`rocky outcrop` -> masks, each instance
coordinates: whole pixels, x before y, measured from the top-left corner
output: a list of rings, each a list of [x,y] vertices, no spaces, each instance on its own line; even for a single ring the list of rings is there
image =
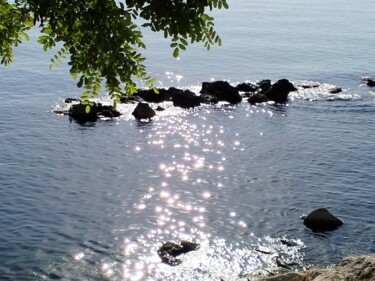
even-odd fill
[[[237,89],[229,84],[228,82],[224,81],[216,81],[214,82],[203,82],[201,92],[200,90],[201,95],[207,95],[217,97],[219,101],[225,101],[234,104],[238,103],[242,101],[242,98]]]
[[[315,210],[305,217],[303,220],[304,225],[316,232],[327,231],[332,231],[336,229],[344,223],[326,209],[325,208],[321,208],[316,210]]]
[[[375,281],[375,256],[358,256],[356,257],[349,257],[342,260],[337,266],[330,269],[311,269],[304,272],[292,272],[280,275],[265,278],[257,279],[252,279],[259,281]]]
[[[98,103],[97,108],[97,113],[98,117],[114,118],[117,117],[121,116],[121,114],[119,111],[115,110],[113,106],[109,105],[103,105],[100,103]]]
[[[96,121],[98,117],[97,112],[97,105],[94,103],[91,107],[90,105],[89,110],[88,112],[87,107],[89,105],[85,105],[81,103],[77,104],[74,104],[70,107],[68,115],[73,119],[79,122],[83,123],[88,122],[92,122]]]
[[[152,90],[139,89],[137,93],[133,95],[137,96],[135,97],[139,97],[143,100],[150,103],[160,103],[166,101],[170,101],[172,98],[173,90],[174,88],[167,89],[161,88],[157,90],[160,93],[155,93],[155,91],[151,89]]]
[[[276,103],[286,103],[288,99],[288,96],[291,91],[295,91],[297,90],[294,86],[290,81],[286,79],[282,79],[271,85],[269,80],[262,80],[259,84],[261,90],[253,95],[250,96],[248,100],[249,103],[253,104],[270,101],[274,101]]]
[[[172,101],[174,106],[180,107],[186,109],[196,107],[201,105],[201,98],[194,93],[189,90],[180,90],[173,96]]]
[[[69,108],[68,115],[73,119],[81,123],[90,122],[95,122],[99,117],[103,117],[112,118],[118,117],[122,114],[121,113],[114,109],[113,106],[107,105],[103,105],[99,102],[98,104],[94,103],[88,107],[88,105],[80,103],[76,104],[74,104]]]
[[[260,87],[256,85],[249,83],[242,83],[238,84],[235,88],[239,91],[244,92],[256,92]]]
[[[138,104],[132,113],[133,116],[137,119],[150,119],[156,115],[155,111],[152,109],[148,103],[144,103],[140,102]]]

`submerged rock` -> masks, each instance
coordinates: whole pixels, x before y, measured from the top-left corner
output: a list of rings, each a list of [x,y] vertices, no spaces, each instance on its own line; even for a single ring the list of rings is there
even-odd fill
[[[326,209],[325,208],[321,208],[316,210],[315,210],[305,217],[303,221],[304,225],[312,230],[317,232],[326,231],[332,231],[336,229],[344,223]]]
[[[311,269],[304,272],[292,272],[275,276],[265,278],[257,279],[253,279],[251,280],[264,281],[371,281],[375,280],[375,256],[367,255],[369,256],[361,256],[344,258],[337,266],[329,269]]]
[[[217,81],[213,82],[203,82],[202,84],[202,88],[200,92],[203,95],[208,95],[217,97],[219,101],[224,101],[228,102],[232,104],[238,103],[242,101],[242,98],[239,93],[237,89],[229,84],[228,82],[224,81]]]
[[[337,94],[343,91],[342,90],[340,87],[333,87],[329,89],[329,93],[332,94]]]
[[[165,263],[173,266],[181,264],[182,262],[181,260],[176,258],[178,256],[182,254],[188,253],[188,252],[197,250],[201,247],[200,246],[199,244],[183,240],[180,244],[178,244],[171,242],[167,242],[162,245],[157,252],[163,263],[164,262]]]
[[[251,104],[255,104],[259,103],[268,102],[269,100],[264,94],[260,93],[258,93],[250,95],[249,99],[248,97],[248,102]]]
[[[132,113],[133,116],[137,119],[150,119],[156,115],[155,111],[152,109],[148,103],[144,103],[140,102],[138,104]]]

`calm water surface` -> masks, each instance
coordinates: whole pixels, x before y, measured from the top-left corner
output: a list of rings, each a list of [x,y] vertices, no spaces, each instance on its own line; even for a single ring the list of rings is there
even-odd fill
[[[0,280],[221,280],[236,280],[249,273],[254,275],[276,269],[275,258],[278,254],[298,271],[309,265],[329,265],[348,255],[375,252],[375,174],[375,133],[375,91],[361,83],[361,77],[374,76],[375,53],[374,16],[375,5],[373,1],[282,1],[244,1],[230,1],[231,9],[217,14],[217,28],[224,42],[223,47],[207,52],[200,46],[193,46],[177,60],[171,58],[171,51],[161,35],[146,33],[148,69],[158,80],[158,86],[177,86],[199,91],[200,82],[215,79],[225,79],[233,82],[288,78],[298,86],[304,83],[320,83],[318,88],[301,90],[291,95],[289,104],[284,106],[268,105],[251,106],[245,102],[235,106],[223,104],[186,111],[164,104],[167,109],[151,122],[136,122],[131,116],[134,105],[120,106],[123,116],[117,120],[104,120],[83,126],[51,113],[54,108],[64,106],[62,98],[80,95],[64,66],[49,73],[49,58],[33,40],[16,50],[15,63],[9,67],[0,69]],[[300,216],[320,207],[326,207],[342,219],[345,224],[335,232],[318,235],[306,229],[301,222]],[[162,264],[156,252],[163,242],[187,239],[201,243],[201,250],[184,255],[182,266],[172,267]],[[345,90],[339,95],[330,95],[327,90],[336,84]],[[284,237],[298,241],[295,246],[288,247],[281,242]],[[258,250],[267,250],[272,254],[263,254]],[[104,93],[101,101],[109,102]]]

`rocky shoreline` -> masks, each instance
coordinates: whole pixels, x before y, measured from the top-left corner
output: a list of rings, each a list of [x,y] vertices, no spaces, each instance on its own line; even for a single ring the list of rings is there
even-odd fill
[[[246,280],[253,281],[375,281],[375,255],[363,255],[361,256],[357,256],[344,258],[338,265],[332,268],[325,269],[319,268],[315,268],[302,272],[293,272],[262,278],[249,278]]]

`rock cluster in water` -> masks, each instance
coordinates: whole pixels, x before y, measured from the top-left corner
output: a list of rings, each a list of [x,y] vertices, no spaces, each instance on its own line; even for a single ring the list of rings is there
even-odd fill
[[[183,90],[172,87],[168,89],[158,89],[159,93],[158,95],[152,90],[139,90],[130,101],[127,97],[122,99],[122,103],[139,101],[140,102],[159,103],[167,101],[172,101],[174,106],[186,109],[193,108],[201,105],[202,104],[216,104],[221,101],[236,104],[242,102],[243,96],[248,98],[248,102],[252,104],[272,101],[276,103],[287,103],[289,92],[298,90],[286,79],[282,79],[271,85],[271,80],[262,80],[256,84],[246,83],[239,84],[235,87],[225,81],[203,82],[200,94],[200,96],[189,90]],[[146,112],[138,115],[144,118],[138,118],[133,114],[138,119],[148,119],[153,117],[154,115],[148,108]],[[148,116],[147,112],[151,113]]]
[[[154,90],[140,89],[132,96],[124,96],[120,98],[121,103],[139,103],[133,113],[135,119],[150,119],[157,114],[155,111],[165,110],[159,106],[155,110],[145,104],[150,103],[161,103],[167,101],[173,102],[173,106],[188,109],[197,107],[203,104],[216,104],[221,101],[236,104],[242,102],[243,98],[247,98],[247,101],[251,104],[255,104],[267,102],[274,102],[278,104],[287,103],[290,92],[298,90],[288,79],[280,79],[272,85],[271,80],[267,79],[254,83],[243,83],[233,86],[225,81],[203,82],[202,87],[198,95],[191,91],[171,87],[167,89],[163,88],[158,89],[158,95]],[[95,121],[101,117],[113,118],[122,115],[116,110],[111,106],[103,105],[94,103],[89,113],[86,112],[86,106],[80,104],[80,100],[73,98],[66,98],[65,103],[74,103],[69,110],[55,110],[54,113],[68,115],[79,122]],[[375,87],[375,79],[367,77],[361,79],[368,87]],[[342,88],[334,86],[327,90],[331,94],[337,94],[342,92]],[[316,88],[320,84],[303,84],[297,86],[303,89]]]
[[[153,90],[140,89],[132,96],[124,96],[120,99],[122,103],[139,103],[133,113],[135,119],[150,119],[157,113],[150,107],[146,103],[159,103],[167,101],[171,101],[175,107],[188,109],[200,106],[202,104],[216,104],[219,102],[227,102],[231,104],[236,104],[242,102],[243,97],[248,97],[247,101],[252,104],[272,101],[276,103],[287,103],[289,92],[298,90],[286,79],[282,79],[271,85],[271,80],[263,80],[255,84],[247,83],[241,83],[234,87],[225,81],[203,82],[202,87],[198,95],[189,90],[185,90],[172,87],[168,89],[160,88],[157,95]],[[99,103],[92,105],[89,113],[86,112],[86,105],[80,104],[80,99],[66,98],[65,103],[79,102],[77,104],[73,104],[68,111],[60,111],[56,110],[55,113],[68,115],[72,118],[80,122],[96,121],[100,116],[112,118],[122,115],[111,106],[104,106]],[[157,110],[164,110],[160,108]]]

